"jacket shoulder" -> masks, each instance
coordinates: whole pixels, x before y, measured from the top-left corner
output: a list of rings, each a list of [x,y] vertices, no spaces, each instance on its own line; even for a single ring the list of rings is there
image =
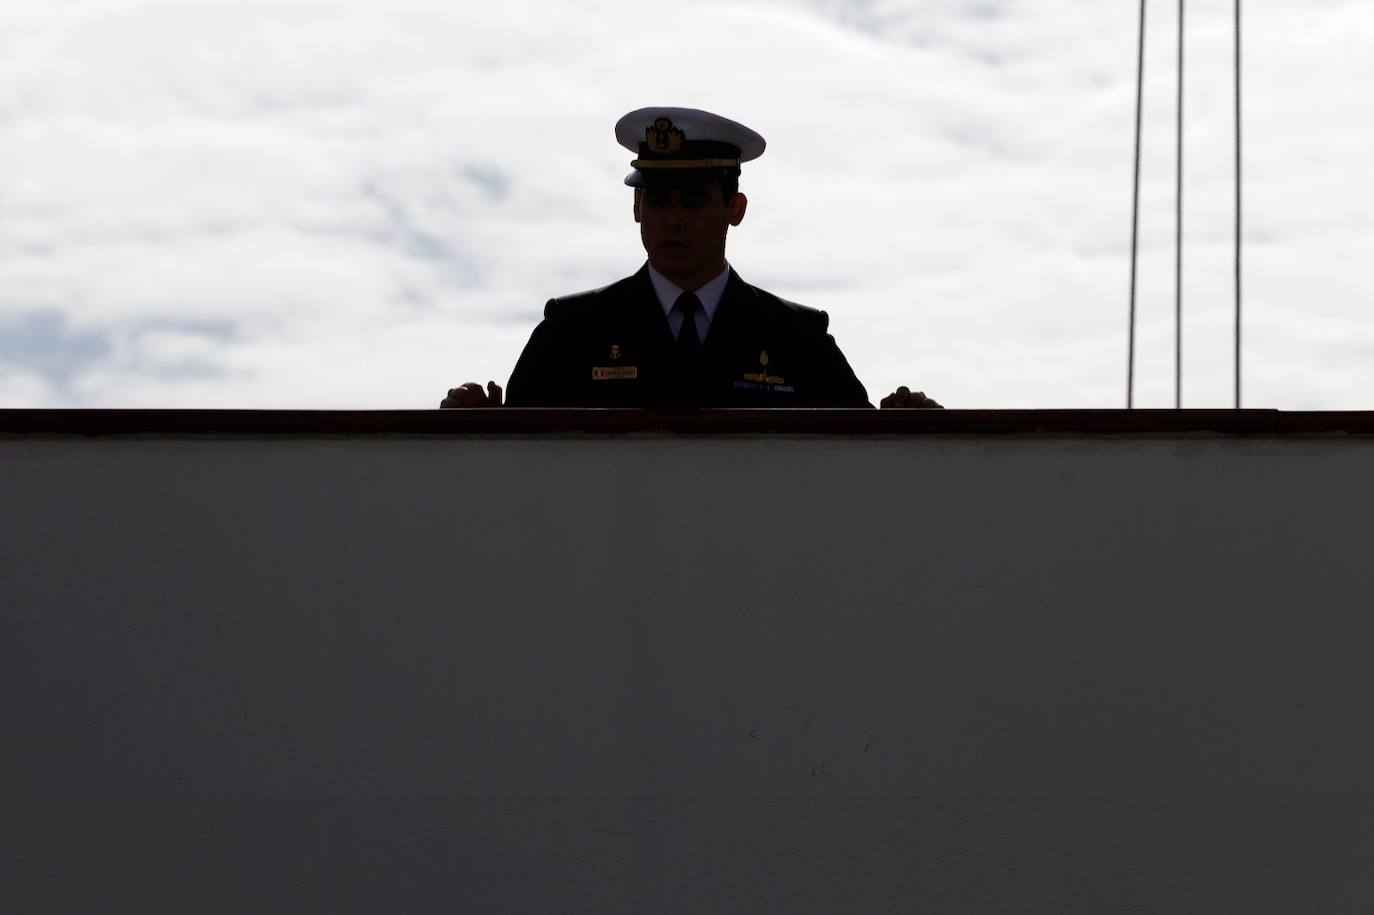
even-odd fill
[[[640,277],[636,274],[600,288],[552,298],[546,303],[544,315],[546,319],[560,320],[567,319],[575,320],[593,310],[604,308],[610,304],[623,302],[630,298]]]
[[[825,311],[788,300],[740,280],[740,284],[746,294],[754,300],[758,306],[761,314],[770,320],[787,325],[801,332],[823,333],[827,331],[829,318]]]

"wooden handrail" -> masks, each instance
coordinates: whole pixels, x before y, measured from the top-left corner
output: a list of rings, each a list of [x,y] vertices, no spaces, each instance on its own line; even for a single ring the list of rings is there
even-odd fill
[[[1182,410],[808,410],[680,410],[500,409],[414,410],[182,410],[0,409],[0,436],[249,435],[405,435],[410,436],[668,433],[694,435],[786,434],[825,435],[1123,435],[1196,434],[1249,435],[1374,435],[1374,411]]]

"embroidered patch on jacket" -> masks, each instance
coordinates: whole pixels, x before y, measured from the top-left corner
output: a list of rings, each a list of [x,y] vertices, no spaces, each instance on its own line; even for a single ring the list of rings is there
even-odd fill
[[[597,381],[618,380],[633,380],[638,378],[638,368],[634,366],[612,366],[608,367],[592,367],[592,378]]]
[[[784,393],[794,393],[794,387],[786,384],[784,377],[768,373],[771,360],[766,350],[761,350],[758,359],[760,371],[743,373],[741,379],[735,382],[735,388],[740,389]]]
[[[741,390],[762,391],[777,393],[795,393],[795,387],[790,385],[776,384],[747,380],[738,380],[734,382],[734,387]],[[746,379],[763,376],[745,376]]]

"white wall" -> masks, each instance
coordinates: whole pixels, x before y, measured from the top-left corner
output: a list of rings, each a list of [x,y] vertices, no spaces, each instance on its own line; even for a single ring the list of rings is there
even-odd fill
[[[710,436],[0,439],[0,735],[0,877],[23,911],[681,911],[1360,911],[1374,896],[1374,624],[1370,617],[1374,440],[1290,437],[714,437]]]

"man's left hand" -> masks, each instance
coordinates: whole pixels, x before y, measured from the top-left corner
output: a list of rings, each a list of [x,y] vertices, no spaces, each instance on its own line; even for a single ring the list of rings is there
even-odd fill
[[[444,409],[453,408],[496,407],[502,406],[502,388],[493,381],[489,381],[485,391],[479,383],[470,382],[449,390],[439,406]]]
[[[922,392],[911,392],[907,386],[900,386],[897,390],[880,401],[880,408],[924,408],[943,409],[942,405]]]

